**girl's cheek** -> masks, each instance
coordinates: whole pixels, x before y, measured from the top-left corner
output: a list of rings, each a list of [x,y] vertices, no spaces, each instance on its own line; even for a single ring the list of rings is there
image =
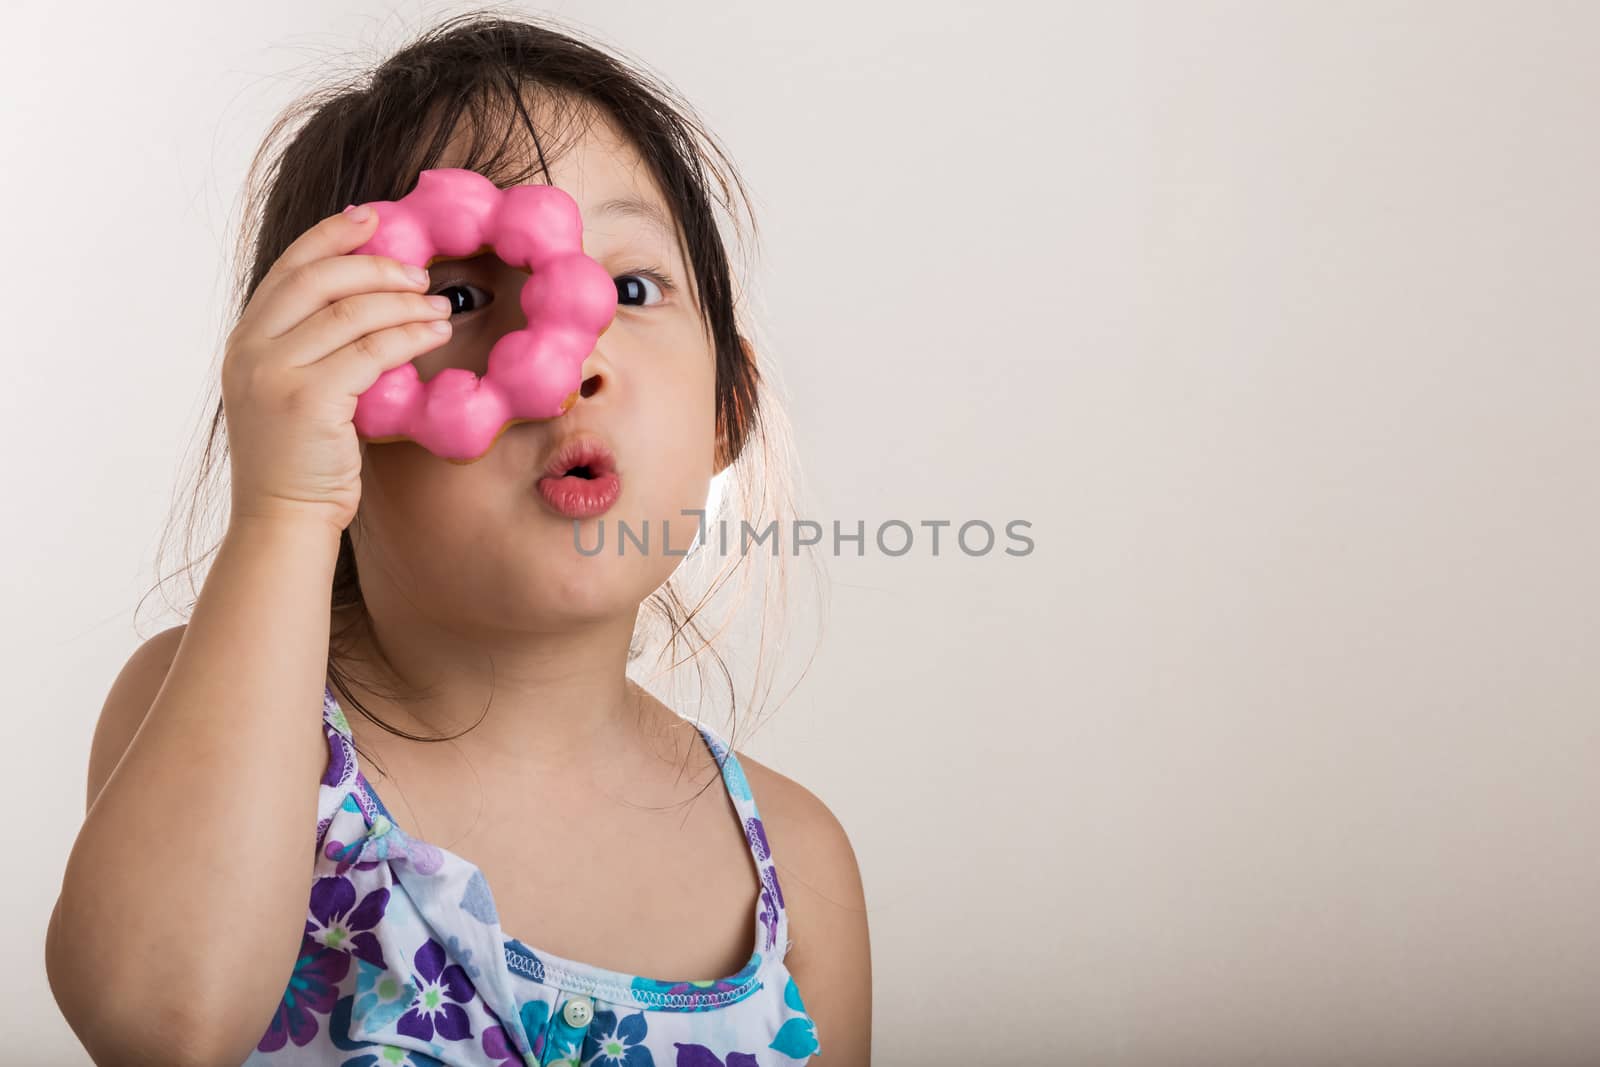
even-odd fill
[[[475,324],[468,322],[459,325],[446,343],[420,356],[413,361],[422,380],[429,380],[441,370],[448,368],[455,368],[467,370],[482,378],[487,373],[488,349],[479,338],[481,331]]]

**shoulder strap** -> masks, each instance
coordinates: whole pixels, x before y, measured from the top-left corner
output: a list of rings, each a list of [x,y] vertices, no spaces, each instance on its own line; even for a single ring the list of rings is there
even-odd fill
[[[335,813],[356,788],[359,771],[352,735],[347,721],[330,686],[325,682],[322,704],[322,727],[328,748],[328,759],[320,782],[318,802],[317,848],[321,848],[323,839]]]
[[[753,858],[761,887],[756,915],[766,934],[763,949],[775,950],[781,960],[788,948],[788,925],[787,914],[771,848],[766,835],[764,822],[738,756],[718,733],[706,725],[695,723],[719,765],[724,784],[738,814]]]

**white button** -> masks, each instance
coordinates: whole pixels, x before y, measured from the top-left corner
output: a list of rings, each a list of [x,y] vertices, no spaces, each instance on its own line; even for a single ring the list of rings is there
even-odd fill
[[[593,1007],[592,1000],[585,996],[571,998],[566,1004],[563,1010],[563,1016],[567,1024],[575,1028],[586,1028],[591,1020],[593,1013]]]

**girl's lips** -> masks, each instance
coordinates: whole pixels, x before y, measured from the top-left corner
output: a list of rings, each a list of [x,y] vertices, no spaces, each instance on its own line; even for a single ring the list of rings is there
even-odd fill
[[[547,503],[560,514],[573,519],[591,518],[602,514],[614,504],[620,494],[620,479],[614,471],[589,479],[574,475],[557,477],[545,476],[538,481],[537,488]]]
[[[616,472],[616,466],[613,454],[605,442],[593,435],[586,434],[568,438],[559,444],[555,452],[545,466],[544,473],[546,477],[560,478],[576,467],[588,467],[591,473],[597,476]]]
[[[561,515],[576,519],[594,517],[606,511],[614,504],[620,493],[620,480],[613,455],[604,442],[594,435],[581,435],[569,438],[560,444],[545,468],[545,475],[538,480],[537,488],[548,504]],[[570,473],[580,468],[583,473]]]

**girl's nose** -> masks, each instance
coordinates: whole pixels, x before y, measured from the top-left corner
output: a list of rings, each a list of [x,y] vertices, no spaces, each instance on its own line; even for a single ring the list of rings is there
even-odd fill
[[[599,392],[607,379],[609,371],[605,358],[597,348],[585,358],[581,367],[582,379],[579,392],[580,398],[587,399]]]

